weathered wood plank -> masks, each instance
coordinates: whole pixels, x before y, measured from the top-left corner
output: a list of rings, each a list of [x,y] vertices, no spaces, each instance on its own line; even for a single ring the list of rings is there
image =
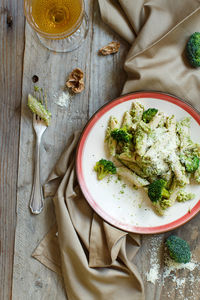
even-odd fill
[[[11,298],[12,282],[13,255],[14,251],[14,239],[16,219],[16,192],[17,180],[19,132],[20,118],[21,90],[24,41],[24,27],[23,4],[23,0],[14,1],[2,0],[0,3],[0,53],[1,60],[0,69],[0,88],[1,92],[0,101],[0,176],[0,261],[0,300],[6,300]],[[12,23],[7,23],[7,16],[12,17]],[[8,21],[10,22],[11,18]]]
[[[121,91],[125,78],[125,74],[122,67],[127,46],[123,45],[119,54],[108,57],[98,57],[97,52],[101,46],[114,39],[118,39],[111,30],[102,24],[97,1],[93,0],[88,0],[86,3],[86,10],[89,16],[89,31],[86,42],[78,49],[72,53],[64,54],[59,54],[53,53],[44,48],[39,42],[37,37],[28,25],[26,28],[26,38],[23,83],[23,91],[21,115],[20,147],[17,202],[17,224],[15,250],[15,258],[13,280],[13,300],[23,299],[24,300],[38,299],[61,300],[66,298],[63,288],[61,278],[32,258],[31,254],[39,242],[55,221],[53,206],[51,200],[46,201],[44,210],[39,216],[31,216],[28,207],[31,192],[33,167],[34,135],[31,122],[31,115],[28,110],[26,105],[27,101],[27,94],[33,89],[32,76],[36,74],[39,78],[38,84],[45,87],[48,92],[49,102],[49,107],[53,115],[52,124],[44,134],[43,142],[43,146],[41,150],[42,164],[42,181],[45,181],[50,171],[55,164],[66,144],[68,139],[74,130],[83,128],[91,114],[108,100],[119,95]],[[79,95],[74,96],[66,108],[62,108],[56,104],[58,97],[62,92],[67,75],[76,67],[80,67],[85,72],[85,91]],[[115,73],[120,73],[120,83],[114,84],[117,76]]]
[[[199,215],[198,215],[188,223],[170,232],[157,235],[142,236],[142,245],[134,260],[142,276],[144,283],[146,295],[148,300],[165,300],[169,299],[184,300],[200,300],[200,280],[199,276],[200,266],[200,260],[199,262],[200,252]],[[166,252],[164,244],[166,238],[172,233],[181,237],[189,243],[192,253],[192,263],[187,267],[179,269],[175,269],[169,272],[169,268],[165,268],[164,257]],[[150,271],[157,273],[157,279],[154,284],[151,282],[147,281],[148,275]],[[158,267],[156,272],[156,266]]]
[[[21,129],[20,136],[20,154],[18,179],[17,208],[18,215],[17,222],[13,284],[13,300],[51,299],[57,299],[61,300],[66,298],[61,279],[54,273],[47,269],[38,262],[31,258],[31,254],[41,239],[51,226],[55,219],[51,200],[46,201],[44,210],[40,216],[31,216],[28,207],[32,185],[34,137],[31,121],[31,115],[26,106],[28,92],[32,90],[33,86],[31,79],[35,73],[40,77],[39,84],[45,87],[48,92],[50,109],[53,113],[53,119],[52,124],[46,132],[44,136],[41,152],[43,163],[42,178],[44,182],[66,144],[69,137],[75,129],[81,129],[85,124],[90,116],[100,107],[108,101],[118,96],[121,92],[126,76],[123,70],[123,63],[129,47],[121,41],[122,45],[119,53],[113,56],[101,57],[97,55],[98,48],[113,40],[120,40],[101,20],[97,0],[87,0],[86,5],[86,10],[89,16],[90,28],[86,43],[74,52],[66,54],[57,54],[50,52],[40,44],[34,32],[27,26],[26,31],[26,47],[24,69]],[[155,236],[143,236],[140,250],[134,260],[143,277],[148,300],[164,300],[168,299],[187,300],[199,300],[200,288],[198,276],[200,268],[199,263],[193,271],[187,270],[179,270],[175,272],[178,277],[168,277],[163,280],[163,242],[168,233]],[[56,103],[64,85],[68,73],[76,67],[80,67],[86,75],[86,87],[83,93],[72,98],[66,108],[59,107]],[[188,240],[192,248],[195,261],[200,255],[199,215],[190,222],[173,232]],[[160,279],[153,284],[147,281],[147,274],[155,264],[159,265]]]

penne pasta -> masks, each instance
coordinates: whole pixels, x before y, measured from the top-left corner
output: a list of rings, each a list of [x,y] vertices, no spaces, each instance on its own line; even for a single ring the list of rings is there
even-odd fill
[[[107,143],[108,147],[109,154],[112,156],[115,156],[116,154],[116,148],[117,144],[116,140],[114,140],[111,136],[111,134],[110,136],[112,130],[117,129],[120,127],[118,120],[114,117],[111,116],[109,122],[106,133],[106,139],[105,139]]]
[[[129,130],[130,128],[130,131],[133,127],[132,117],[129,112],[125,112],[125,114],[124,114],[122,123],[121,127],[123,128],[127,128]]]
[[[140,187],[147,186],[149,183],[149,181],[137,175],[137,174],[125,167],[121,167],[117,168],[117,173],[120,177],[124,178],[129,181],[129,183],[134,185],[138,187]]]

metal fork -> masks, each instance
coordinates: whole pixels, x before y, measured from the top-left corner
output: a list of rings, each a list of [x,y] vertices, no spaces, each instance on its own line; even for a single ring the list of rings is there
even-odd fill
[[[32,213],[34,214],[38,214],[42,211],[44,203],[43,193],[42,188],[40,181],[40,147],[42,136],[47,127],[43,120],[40,118],[35,114],[33,116],[33,127],[35,131],[36,135],[36,141],[35,160],[35,166],[33,184],[30,202],[30,208]]]

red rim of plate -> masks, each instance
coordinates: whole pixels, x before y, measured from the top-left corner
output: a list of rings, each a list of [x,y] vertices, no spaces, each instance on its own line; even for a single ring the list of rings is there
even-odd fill
[[[79,184],[84,195],[87,201],[94,211],[107,222],[116,227],[125,231],[142,234],[152,234],[164,232],[172,230],[184,224],[190,220],[199,212],[200,208],[200,199],[197,203],[190,211],[180,218],[174,221],[164,225],[153,227],[141,227],[127,224],[118,220],[111,216],[100,207],[95,201],[91,195],[86,185],[83,174],[82,165],[82,157],[85,143],[88,136],[95,123],[108,111],[120,103],[125,102],[131,100],[133,101],[137,99],[144,98],[152,98],[166,101],[174,104],[180,107],[191,115],[194,120],[200,125],[200,116],[198,112],[191,106],[187,103],[180,99],[172,95],[159,92],[134,92],[136,93],[127,94],[115,99],[101,107],[91,118],[88,122],[83,131],[78,144],[76,156],[76,172]]]

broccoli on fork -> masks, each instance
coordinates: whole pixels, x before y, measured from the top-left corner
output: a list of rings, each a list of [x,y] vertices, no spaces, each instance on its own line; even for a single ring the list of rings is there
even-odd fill
[[[165,200],[168,199],[170,195],[169,191],[165,188],[167,184],[168,183],[164,180],[162,179],[158,179],[154,181],[148,186],[148,195],[152,203],[156,209],[159,214],[163,215],[164,209],[171,205],[169,203]]]
[[[33,97],[30,93],[28,96],[28,106],[29,108],[33,113],[37,115],[42,119],[43,119],[47,126],[49,126],[51,119],[51,114],[47,109],[46,105],[43,105],[40,101],[40,99]]]
[[[97,173],[97,176],[98,180],[102,180],[105,177],[110,174],[116,174],[116,168],[112,161],[106,160],[107,159],[102,159],[98,161],[94,167],[94,169]]]

